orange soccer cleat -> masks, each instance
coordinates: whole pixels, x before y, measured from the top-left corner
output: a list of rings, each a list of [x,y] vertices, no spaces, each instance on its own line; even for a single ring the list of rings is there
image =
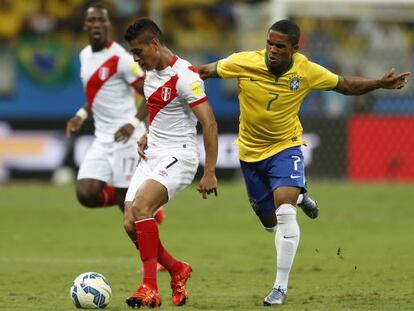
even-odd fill
[[[186,285],[187,280],[191,277],[192,269],[190,265],[186,263],[181,263],[183,264],[183,266],[182,270],[177,273],[171,275],[171,283],[170,283],[172,291],[172,300],[173,304],[177,306],[181,306],[185,304],[187,299],[188,299],[188,294],[187,290]]]
[[[127,298],[126,301],[127,305],[135,309],[135,308],[139,308],[142,306],[147,306],[151,308],[160,307],[161,305],[161,299],[158,290],[153,289],[153,288],[146,284],[142,284],[131,297]]]

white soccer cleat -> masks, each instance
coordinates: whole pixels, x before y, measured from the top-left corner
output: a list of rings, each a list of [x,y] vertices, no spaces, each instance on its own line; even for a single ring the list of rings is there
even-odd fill
[[[266,306],[272,306],[283,305],[285,301],[286,297],[286,290],[284,290],[279,287],[277,288],[272,288],[272,289],[268,295],[264,298],[263,305]]]

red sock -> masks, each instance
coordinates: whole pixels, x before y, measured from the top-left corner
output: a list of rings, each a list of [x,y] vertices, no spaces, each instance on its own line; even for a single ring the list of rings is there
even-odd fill
[[[182,263],[170,255],[168,251],[164,248],[161,242],[162,241],[159,241],[158,246],[158,262],[162,265],[168,270],[170,274],[180,271],[182,267]]]
[[[157,270],[159,235],[158,228],[154,218],[148,218],[135,222],[135,225],[137,240],[139,246],[140,256],[143,263],[143,283],[147,284],[155,289],[158,289],[157,284]]]
[[[162,207],[159,209],[158,210],[154,216],[154,218],[158,224],[161,224],[163,222],[164,216],[163,209]]]
[[[104,187],[99,195],[99,197],[98,201],[101,206],[108,206],[115,205],[116,203],[116,191],[114,187],[106,185]]]

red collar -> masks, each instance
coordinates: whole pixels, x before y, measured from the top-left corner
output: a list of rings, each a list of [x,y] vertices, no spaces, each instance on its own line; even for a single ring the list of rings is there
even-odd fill
[[[175,55],[174,55],[172,60],[169,65],[171,67],[173,67],[176,62],[178,59],[179,58]]]

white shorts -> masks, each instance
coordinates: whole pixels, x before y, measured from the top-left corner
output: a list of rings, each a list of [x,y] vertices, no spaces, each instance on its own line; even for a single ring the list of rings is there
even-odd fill
[[[161,154],[149,157],[145,160],[141,160],[134,174],[127,192],[125,200],[127,202],[132,202],[135,196],[137,191],[144,181],[150,179],[155,180],[165,186],[168,192],[168,200],[172,199],[176,193],[188,186],[193,180],[199,164],[199,157],[198,152],[180,149],[170,151],[166,154]]]
[[[96,179],[107,183],[117,188],[128,188],[133,174],[139,161],[139,157],[137,149],[137,145],[135,139],[129,139],[127,143],[115,142],[106,143],[98,141],[95,139],[86,154],[79,169],[77,179]]]

